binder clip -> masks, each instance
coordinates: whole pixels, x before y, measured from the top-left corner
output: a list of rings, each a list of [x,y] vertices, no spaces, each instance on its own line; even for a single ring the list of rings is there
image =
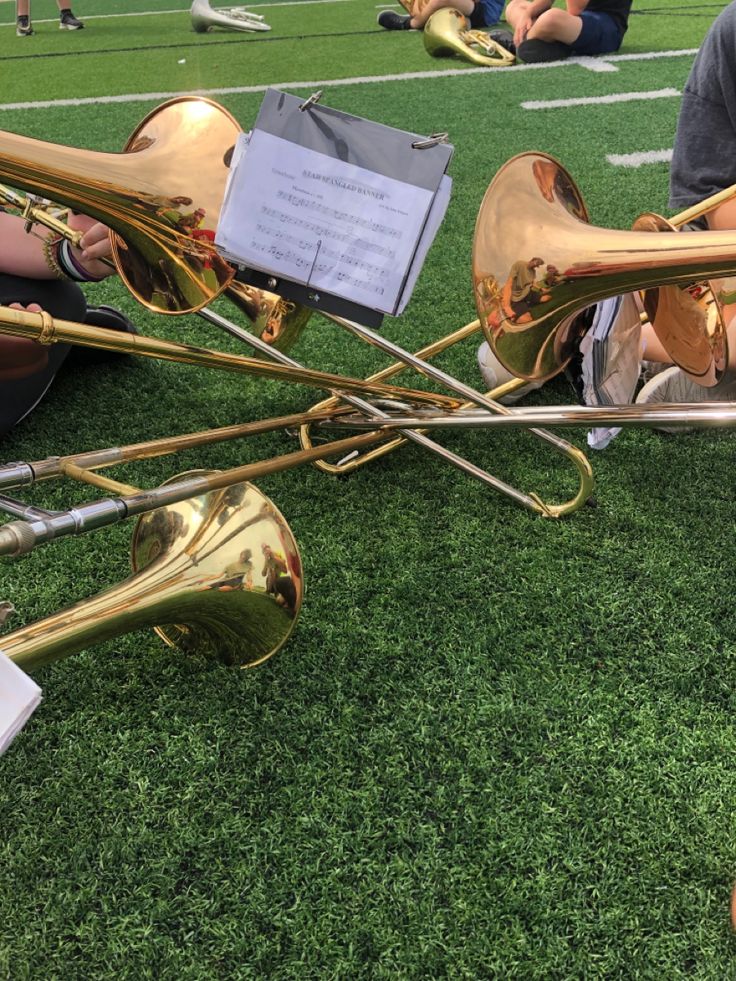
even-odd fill
[[[309,96],[303,103],[298,106],[299,111],[303,112],[309,109],[318,103],[322,96],[323,92],[322,90],[318,90],[318,91]]]

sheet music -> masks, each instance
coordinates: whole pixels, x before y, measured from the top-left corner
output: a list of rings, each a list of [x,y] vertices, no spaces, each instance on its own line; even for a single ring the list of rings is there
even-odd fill
[[[449,176],[443,175],[439,187],[431,206],[426,223],[407,277],[406,283],[395,312],[398,315],[402,313],[408,303],[430,247],[443,220],[448,207],[451,193],[452,181]]]
[[[0,650],[0,756],[4,753],[17,734],[22,728],[41,700],[41,688]]]
[[[430,190],[365,169],[256,129],[244,149],[241,145],[217,230],[216,245],[223,255],[234,262],[322,290],[385,313],[395,313],[435,195]]]

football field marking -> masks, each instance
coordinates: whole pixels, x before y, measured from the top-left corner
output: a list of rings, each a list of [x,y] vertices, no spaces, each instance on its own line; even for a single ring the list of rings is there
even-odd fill
[[[673,151],[672,148],[654,151],[644,151],[626,154],[610,154],[606,155],[606,159],[611,165],[632,168],[637,168],[643,165],[666,162],[669,163],[672,159]]]
[[[589,105],[611,104],[635,101],[646,101],[667,98],[679,97],[682,93],[674,87],[652,91],[619,93],[596,96],[548,100],[535,100],[525,101],[520,104],[523,109],[532,110]]]
[[[120,95],[21,102],[0,103],[0,111],[43,109],[108,104],[160,101],[185,94],[208,96],[261,93],[272,87],[289,91],[298,90],[374,84],[395,81],[426,80],[465,77],[482,74],[490,81],[511,73],[541,70],[580,68],[589,69],[590,58],[580,59],[571,58],[562,61],[547,63],[521,64],[501,69],[489,69],[485,67],[476,67],[341,78],[315,81],[299,80],[244,86],[215,87],[193,91],[189,89],[160,92],[132,93]],[[605,60],[610,62],[631,61],[643,61],[665,58],[691,57],[699,50],[694,48],[659,52],[651,52],[627,55],[609,55]],[[311,0],[311,2],[325,2],[325,0]]]

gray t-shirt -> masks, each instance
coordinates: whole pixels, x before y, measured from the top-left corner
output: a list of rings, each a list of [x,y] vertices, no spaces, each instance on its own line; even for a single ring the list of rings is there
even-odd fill
[[[736,183],[736,0],[733,0],[714,21],[697,55],[684,90],[670,173],[670,207],[675,208],[688,207]]]

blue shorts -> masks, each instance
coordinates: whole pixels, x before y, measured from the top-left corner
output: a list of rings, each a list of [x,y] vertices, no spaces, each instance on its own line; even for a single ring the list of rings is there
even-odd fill
[[[583,22],[581,33],[571,46],[573,55],[597,55],[615,52],[621,47],[624,32],[612,17],[605,13],[597,12],[583,11],[580,16]]]
[[[473,11],[470,16],[471,27],[476,28],[495,25],[501,18],[504,7],[504,0],[477,0]]]

